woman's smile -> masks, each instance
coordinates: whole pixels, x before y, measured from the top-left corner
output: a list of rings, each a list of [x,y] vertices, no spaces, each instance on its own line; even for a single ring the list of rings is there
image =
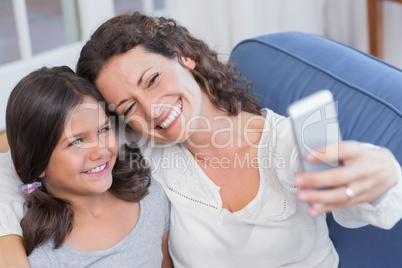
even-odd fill
[[[163,131],[168,131],[177,121],[179,117],[182,113],[182,109],[183,107],[181,98],[179,98],[176,102],[173,107],[171,107],[167,114],[166,114],[162,120],[155,128],[156,129]]]

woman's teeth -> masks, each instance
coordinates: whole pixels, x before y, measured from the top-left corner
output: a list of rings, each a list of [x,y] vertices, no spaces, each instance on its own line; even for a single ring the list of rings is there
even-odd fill
[[[97,173],[103,170],[104,170],[105,166],[106,168],[106,163],[93,169],[86,172],[84,173]]]
[[[180,100],[179,103],[172,108],[170,114],[166,120],[162,123],[159,126],[164,129],[167,129],[170,125],[180,114],[182,109],[182,104]]]

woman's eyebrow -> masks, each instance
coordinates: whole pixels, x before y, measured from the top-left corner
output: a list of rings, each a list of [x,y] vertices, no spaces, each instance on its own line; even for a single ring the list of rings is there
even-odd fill
[[[127,99],[123,99],[123,100],[119,102],[120,103],[116,106],[115,110],[117,110],[117,108],[127,101],[129,100]]]
[[[137,83],[137,86],[140,86],[142,82],[144,74],[149,70],[151,69],[151,67],[147,69],[141,74],[141,75]]]
[[[151,69],[151,67],[147,69],[141,74],[141,75],[138,81],[137,82],[137,86],[140,86],[142,82],[144,76],[147,71]],[[122,99],[116,107],[115,110],[117,110],[117,108],[127,101],[129,100],[127,99],[123,99],[123,101]]]

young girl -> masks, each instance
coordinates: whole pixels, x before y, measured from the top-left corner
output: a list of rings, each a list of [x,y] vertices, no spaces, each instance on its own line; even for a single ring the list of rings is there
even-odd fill
[[[57,67],[49,69],[45,67],[31,73],[19,82],[10,96],[6,113],[7,133],[16,172],[24,184],[18,188],[28,193],[27,210],[21,222],[24,245],[32,267],[161,267],[168,267],[171,263],[167,248],[169,221],[169,203],[159,184],[150,178],[150,174],[138,149],[125,146],[125,151],[118,153],[118,145],[109,120],[99,103],[102,99],[90,83],[84,79],[79,77],[68,67]]]

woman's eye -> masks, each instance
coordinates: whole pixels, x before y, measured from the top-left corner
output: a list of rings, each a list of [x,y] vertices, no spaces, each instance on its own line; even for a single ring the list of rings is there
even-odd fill
[[[155,73],[151,78],[148,84],[148,88],[150,87],[155,83],[156,83],[160,76],[159,73]]]
[[[68,145],[68,147],[73,146],[74,146],[78,145],[82,143],[82,140],[81,139],[77,139],[75,140]]]
[[[110,129],[110,127],[108,126],[106,126],[102,128],[98,131],[97,135],[98,133],[98,135],[103,134],[109,131]]]
[[[130,105],[129,106],[123,113],[123,116],[126,117],[130,111],[131,111],[134,106],[136,102],[134,102]]]

